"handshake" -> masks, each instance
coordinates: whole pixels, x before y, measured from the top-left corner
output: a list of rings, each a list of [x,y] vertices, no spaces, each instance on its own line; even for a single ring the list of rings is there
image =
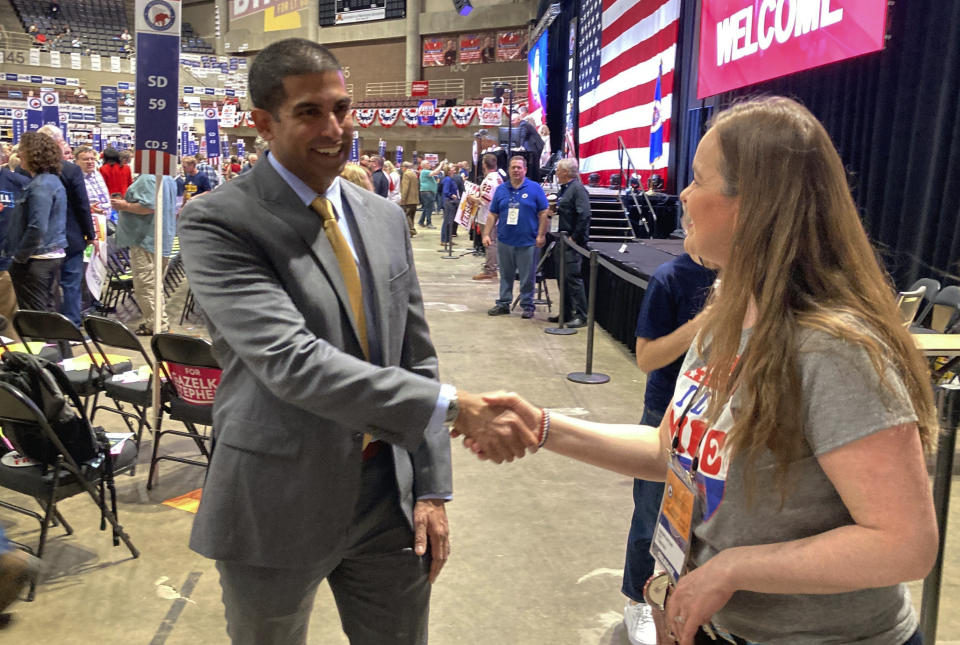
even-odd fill
[[[459,413],[450,433],[453,438],[464,436],[464,446],[473,451],[479,458],[500,463],[523,457],[528,449],[536,450],[545,438],[549,418],[544,411],[530,404],[515,393],[499,392],[477,395],[459,390],[458,395]]]

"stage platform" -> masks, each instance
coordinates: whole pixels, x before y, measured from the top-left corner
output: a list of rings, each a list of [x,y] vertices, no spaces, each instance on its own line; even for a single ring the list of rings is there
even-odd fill
[[[615,338],[633,350],[635,346],[635,332],[637,319],[648,280],[660,265],[683,253],[683,239],[650,239],[634,242],[623,243],[605,242],[592,242],[589,248],[597,250],[603,262],[598,264],[597,291],[595,314],[597,322]],[[589,287],[589,263],[583,262],[583,277],[585,285]]]

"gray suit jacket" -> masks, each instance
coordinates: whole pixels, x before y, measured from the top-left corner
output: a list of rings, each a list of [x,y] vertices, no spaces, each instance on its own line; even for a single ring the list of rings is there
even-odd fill
[[[208,557],[253,565],[286,568],[320,563],[340,543],[355,511],[361,468],[361,439],[364,431],[392,444],[401,506],[409,521],[416,497],[445,496],[452,492],[449,438],[444,430],[424,434],[439,395],[436,354],[429,337],[405,219],[399,207],[348,182],[341,182],[344,205],[352,212],[372,280],[377,326],[383,366],[364,361],[346,289],[319,216],[303,204],[270,163],[263,162],[212,193],[191,201],[180,216],[179,231],[184,263],[195,298],[204,312],[223,371],[214,406],[215,449],[191,537],[191,548]]]

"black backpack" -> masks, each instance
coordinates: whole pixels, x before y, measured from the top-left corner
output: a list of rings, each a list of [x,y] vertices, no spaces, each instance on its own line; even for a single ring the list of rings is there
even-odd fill
[[[82,467],[101,458],[105,437],[97,435],[88,422],[83,412],[83,406],[61,367],[36,355],[7,351],[0,361],[0,380],[13,386],[33,401],[42,412],[67,452]],[[3,425],[5,432],[22,455],[33,459],[45,466],[52,464],[60,451],[37,423],[4,421]],[[68,396],[73,405],[68,404]]]
[[[31,354],[7,351],[0,358],[0,381],[10,384],[32,400],[43,413],[63,447],[63,451],[47,436],[40,424],[25,422],[3,421],[3,431],[21,454],[39,461],[44,469],[61,462],[58,457],[62,452],[67,452],[89,479],[97,480],[101,513],[100,530],[106,530],[106,491],[110,493],[110,504],[114,517],[118,516],[114,481],[113,460],[110,455],[110,446],[103,429],[99,427],[93,428],[86,417],[83,405],[62,368],[57,364]],[[119,524],[113,527],[113,543],[118,546],[120,537]]]

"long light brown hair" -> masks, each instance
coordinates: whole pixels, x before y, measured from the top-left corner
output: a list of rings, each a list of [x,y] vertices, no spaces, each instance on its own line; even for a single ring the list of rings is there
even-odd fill
[[[743,389],[743,404],[725,441],[734,455],[747,459],[748,491],[753,462],[768,448],[776,459],[776,479],[783,495],[788,466],[803,454],[803,396],[798,355],[801,334],[814,329],[864,347],[882,385],[888,365],[902,378],[917,415],[920,435],[925,447],[930,447],[937,428],[927,365],[901,322],[892,287],[862,226],[848,186],[842,162],[823,125],[804,107],[791,99],[772,97],[745,101],[717,114],[711,124],[719,145],[725,194],[740,197],[731,253],[719,276],[722,282],[706,315],[699,350],[708,353],[708,377],[714,392],[709,413],[713,424],[734,390]],[[751,297],[757,308],[757,323],[735,371],[743,324]]]

